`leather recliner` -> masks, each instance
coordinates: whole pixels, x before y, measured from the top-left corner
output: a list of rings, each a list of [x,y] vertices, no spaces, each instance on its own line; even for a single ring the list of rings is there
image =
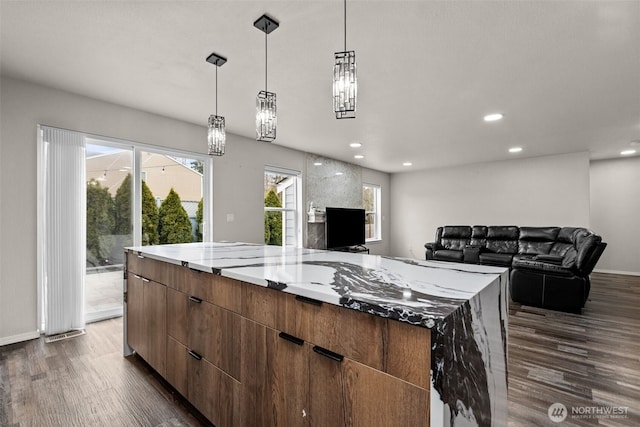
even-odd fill
[[[574,227],[459,226],[447,226],[436,229],[436,241],[425,244],[427,260],[438,260],[510,267],[510,290],[512,301],[527,305],[579,313],[586,301],[590,290],[590,281],[589,277],[606,246],[601,237],[584,228]]]

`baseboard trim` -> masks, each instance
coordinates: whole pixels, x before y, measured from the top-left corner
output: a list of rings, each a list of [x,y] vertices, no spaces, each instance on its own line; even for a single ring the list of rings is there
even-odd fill
[[[636,276],[640,276],[640,272],[621,271],[617,270],[612,270],[596,269],[592,271],[597,273],[614,274],[625,275]]]
[[[37,331],[34,331],[26,333],[5,337],[0,337],[0,346],[2,346],[16,343],[29,340],[36,339],[40,337],[40,333]]]

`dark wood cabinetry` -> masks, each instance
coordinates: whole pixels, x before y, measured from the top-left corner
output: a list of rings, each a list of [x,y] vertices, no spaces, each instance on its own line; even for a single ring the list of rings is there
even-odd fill
[[[129,344],[216,426],[344,426],[399,425],[429,426],[430,331],[426,329],[211,274],[192,270],[185,266],[154,261],[155,278],[167,281],[161,284],[131,270],[146,271],[147,260],[129,252],[128,279],[127,331]],[[155,361],[155,354],[164,354],[165,362]],[[165,321],[163,342],[159,337],[162,333],[161,318]],[[155,338],[144,338],[151,333]]]
[[[128,344],[158,372],[164,376],[166,369],[166,341],[167,337],[166,320],[166,287],[137,274],[127,273],[127,336]]]

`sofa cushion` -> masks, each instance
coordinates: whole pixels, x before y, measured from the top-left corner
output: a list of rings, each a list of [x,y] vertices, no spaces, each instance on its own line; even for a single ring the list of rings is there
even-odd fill
[[[445,226],[443,228],[441,240],[440,244],[445,249],[462,251],[467,244],[469,244],[471,236],[471,226]]]
[[[553,246],[558,234],[560,230],[560,227],[521,227],[520,230],[518,246],[518,253],[523,254],[548,254]]]
[[[572,274],[571,270],[565,268],[556,260],[545,260],[544,255],[540,257],[526,258],[522,257],[514,258],[512,266],[513,268],[533,270],[545,273],[549,273],[567,276],[571,276]]]
[[[487,226],[476,226],[478,225],[472,227],[472,232],[470,242],[470,246],[477,246],[484,247],[486,246],[487,232]]]
[[[490,252],[508,254],[514,254],[518,252],[518,246],[519,228],[516,226],[489,226],[487,229],[487,234],[486,249]]]
[[[439,250],[434,253],[433,259],[443,261],[462,262],[463,258],[463,251],[456,250],[452,250],[442,249],[444,250]]]
[[[560,227],[520,227],[519,240],[536,241],[555,241],[560,231]]]
[[[513,259],[513,254],[503,253],[481,253],[479,257],[480,261],[480,264],[500,266],[510,267]]]

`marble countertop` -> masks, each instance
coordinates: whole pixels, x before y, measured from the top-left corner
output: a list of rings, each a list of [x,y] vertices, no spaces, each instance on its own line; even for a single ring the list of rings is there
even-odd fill
[[[257,285],[275,288],[282,291],[430,328],[488,287],[499,282],[500,276],[507,273],[507,269],[499,267],[397,258],[374,255],[240,243],[192,243],[166,245],[131,247],[127,249],[151,258],[175,264],[188,263],[189,268],[208,272]]]

